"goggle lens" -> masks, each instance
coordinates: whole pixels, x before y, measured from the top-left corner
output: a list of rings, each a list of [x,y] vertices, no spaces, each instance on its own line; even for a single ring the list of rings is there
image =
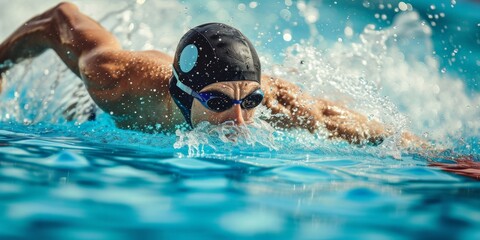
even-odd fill
[[[241,107],[245,109],[251,109],[257,107],[263,100],[263,93],[259,93],[256,91],[244,98],[241,104]]]
[[[209,109],[210,109],[216,112],[221,112],[226,110],[230,108],[233,104],[230,98],[222,94],[220,96],[216,96],[208,100],[206,103]]]
[[[239,104],[244,109],[251,109],[257,107],[263,100],[264,95],[262,90],[258,89],[243,99],[239,100],[234,100],[222,93],[218,92],[204,92],[199,94],[206,100],[203,105],[209,109],[216,112],[222,112],[229,109],[235,104]]]

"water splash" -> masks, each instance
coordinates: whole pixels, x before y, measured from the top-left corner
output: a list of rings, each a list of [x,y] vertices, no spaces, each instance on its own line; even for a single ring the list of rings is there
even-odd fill
[[[230,121],[217,125],[213,125],[206,122],[199,123],[193,130],[188,131],[176,130],[177,140],[173,146],[176,148],[188,147],[188,154],[191,156],[205,153],[205,149],[212,149],[215,151],[227,152],[231,151],[232,147],[237,147],[240,149],[249,149],[262,146],[270,150],[276,150],[280,149],[275,140],[278,139],[277,132],[274,128],[264,121],[263,121],[256,117],[252,124],[246,125],[237,125]]]
[[[42,122],[50,122],[61,123],[70,120],[72,120],[79,124],[86,121],[91,117],[96,114],[96,107],[85,88],[82,82],[64,66],[58,64],[57,56],[51,51],[37,59],[28,61],[18,65],[7,72],[0,97],[2,102],[0,106],[0,120],[19,122],[26,124],[34,124]]]
[[[376,30],[373,25],[367,25],[357,41],[350,43],[337,42],[331,49],[323,49],[316,46],[315,42],[303,42],[287,48],[285,61],[281,65],[272,67],[273,74],[295,82],[313,95],[323,98],[334,100],[364,114],[393,128],[395,132],[410,130],[418,134],[447,145],[463,136],[475,136],[479,134],[480,124],[476,119],[480,114],[480,95],[468,96],[463,83],[460,79],[442,72],[437,59],[432,50],[431,29],[421,20],[416,12],[405,12],[396,16],[392,25],[382,30]],[[393,136],[397,143],[400,136]]]
[[[331,139],[328,131],[324,129],[320,129],[313,134],[304,129],[275,129],[269,123],[264,120],[272,116],[271,111],[264,106],[260,106],[255,115],[252,124],[236,126],[233,122],[229,121],[219,125],[213,125],[206,122],[199,123],[193,130],[177,130],[174,148],[187,150],[188,157],[207,157],[238,155],[238,153],[246,154],[267,153],[298,154],[302,155],[306,153],[317,155],[326,156],[331,155],[335,156],[350,155],[354,154],[360,156],[370,155],[371,156],[401,158],[402,151],[392,138],[386,139],[381,146],[377,147],[366,145],[352,145],[341,139]]]
[[[447,137],[455,139],[460,137],[478,136],[480,125],[476,118],[480,115],[480,98],[478,94],[467,95],[462,80],[442,71],[432,49],[432,30],[416,13],[410,10],[396,15],[391,26],[380,30],[368,24],[357,40],[350,34],[350,41],[340,41],[327,49],[321,30],[315,29],[315,21],[305,19],[311,30],[305,41],[292,45],[284,50],[286,56],[281,65],[276,65],[271,58],[261,58],[266,72],[294,82],[313,95],[338,102],[392,127],[398,132],[409,129],[420,135],[425,135],[434,140],[443,141]],[[63,66],[52,51],[32,61],[18,65],[9,72],[1,98],[0,120],[22,122],[28,124],[47,122],[63,123],[68,115],[80,124],[86,120],[92,102],[80,81]],[[124,1],[117,5],[104,8],[82,8],[114,33],[126,49],[149,49],[156,48],[171,54],[184,30],[206,19],[210,14],[190,15],[183,4],[175,2],[138,1],[134,3]],[[273,143],[259,144],[269,149],[288,149],[281,141],[286,139],[287,143],[303,149],[312,149],[326,147],[327,151],[337,149],[324,143],[325,137],[320,133],[313,136],[300,130],[275,131]],[[203,143],[211,147],[213,140],[195,131],[190,133],[181,132],[176,145],[198,147]],[[307,4],[300,9],[290,8],[291,20],[298,24],[297,10],[303,10],[302,17],[315,16],[315,6]],[[245,18],[245,11],[235,11],[233,17],[223,19],[216,15],[216,20],[231,23],[236,19]],[[394,152],[400,137],[396,134],[382,145]],[[247,32],[256,25],[253,17],[239,23]],[[190,3],[190,10],[202,8],[203,4]],[[261,45],[269,42],[265,37],[257,39]],[[291,32],[293,39],[298,39],[293,27]],[[184,18],[178,21],[179,12]],[[250,13],[259,15],[251,8]],[[72,105],[75,101],[82,104]],[[264,56],[269,53],[259,52]]]

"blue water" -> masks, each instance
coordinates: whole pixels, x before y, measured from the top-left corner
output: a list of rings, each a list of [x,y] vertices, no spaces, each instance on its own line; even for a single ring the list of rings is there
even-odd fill
[[[378,147],[356,147],[302,131],[275,131],[261,126],[251,129],[252,135],[233,143],[207,132],[210,126],[169,134],[148,134],[117,129],[107,114],[97,111],[97,121],[86,121],[83,112],[91,103],[75,76],[67,71],[53,53],[48,52],[36,60],[19,65],[8,73],[0,101],[0,239],[337,239],[480,239],[480,182],[428,166],[431,161],[445,161],[407,153],[397,148],[395,136]],[[266,72],[284,77],[317,96],[335,99],[396,129],[408,129],[450,149],[456,154],[472,155],[478,161],[480,153],[480,96],[478,92],[480,5],[469,1],[405,1],[404,5],[391,1],[281,1],[273,3],[242,1],[211,1],[204,3],[193,1],[146,1],[130,2],[77,1],[80,8],[97,19],[118,36],[125,48],[140,49],[156,48],[171,53],[186,28],[207,21],[223,21],[242,29],[257,45]],[[56,1],[17,3],[1,1],[0,25],[3,39],[23,21],[53,5]],[[62,112],[73,101],[80,101],[73,121],[66,121]]]

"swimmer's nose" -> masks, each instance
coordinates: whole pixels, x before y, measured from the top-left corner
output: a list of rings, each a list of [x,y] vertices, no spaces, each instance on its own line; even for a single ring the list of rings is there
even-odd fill
[[[238,104],[234,104],[232,111],[233,117],[232,115],[234,121],[237,125],[241,125],[245,124],[245,122],[242,111],[241,106]]]

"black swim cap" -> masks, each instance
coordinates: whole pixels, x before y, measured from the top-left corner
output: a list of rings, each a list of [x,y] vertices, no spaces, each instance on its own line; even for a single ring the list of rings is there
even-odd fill
[[[198,92],[205,87],[213,83],[244,80],[253,81],[260,83],[261,77],[261,65],[257,54],[251,42],[238,30],[225,24],[217,23],[208,23],[196,27],[187,32],[182,38],[178,44],[173,63],[173,72],[169,85],[169,90],[172,97],[184,116],[188,124],[192,127],[191,118],[191,109],[193,101],[193,97],[180,88],[188,87],[194,91]]]

